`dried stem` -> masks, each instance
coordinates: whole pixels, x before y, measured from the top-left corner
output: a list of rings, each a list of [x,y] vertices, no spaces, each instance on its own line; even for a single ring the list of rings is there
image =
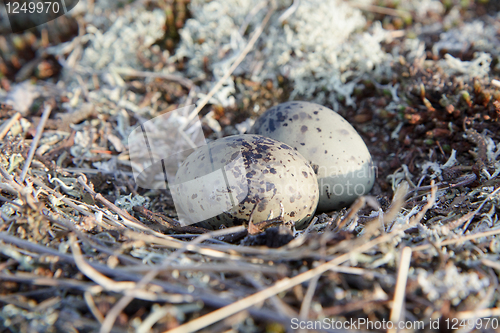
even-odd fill
[[[402,252],[399,265],[398,275],[393,303],[392,304],[392,308],[390,316],[390,320],[394,323],[398,323],[403,320],[402,316],[404,316],[404,306],[405,294],[406,286],[412,251],[410,247],[405,247]],[[388,331],[394,333],[398,330],[394,328]]]
[[[43,133],[45,125],[52,110],[54,102],[53,101],[49,103],[45,103],[44,110],[40,121],[37,127],[36,133],[31,145],[28,155],[21,173],[20,178],[21,184],[24,180],[31,164],[33,158],[38,145],[38,143]]]
[[[270,0],[271,7],[261,24],[254,32],[248,43],[225,74],[216,84],[204,98],[199,102],[197,106],[188,117],[188,121],[186,123],[185,127],[193,120],[213,96],[219,90],[234,71],[240,64],[246,56],[253,48],[258,39],[264,30],[272,15],[276,9],[276,5],[274,0]]]
[[[21,114],[19,112],[14,115],[6,122],[4,124],[0,130],[0,140],[3,140],[6,135],[10,130],[11,128],[15,123],[17,121],[21,118]]]

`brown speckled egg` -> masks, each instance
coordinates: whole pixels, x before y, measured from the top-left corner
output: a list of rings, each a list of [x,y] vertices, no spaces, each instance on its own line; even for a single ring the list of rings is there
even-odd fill
[[[294,221],[297,228],[303,227],[313,216],[319,199],[319,194],[316,175],[306,159],[288,145],[265,136],[245,134],[225,137],[198,148],[182,163],[177,172],[175,182],[170,187],[180,220],[186,224],[196,224],[216,230],[222,224],[226,226],[238,225],[248,222],[253,210],[252,222],[256,223],[281,216],[285,222]]]
[[[374,185],[375,174],[370,153],[362,139],[353,127],[341,116],[331,109],[314,103],[297,101],[280,104],[271,108],[258,118],[250,132],[266,136],[288,144],[294,148],[308,160],[317,175],[320,194],[318,208],[319,212],[331,211],[345,206],[351,203],[359,196],[368,193]]]

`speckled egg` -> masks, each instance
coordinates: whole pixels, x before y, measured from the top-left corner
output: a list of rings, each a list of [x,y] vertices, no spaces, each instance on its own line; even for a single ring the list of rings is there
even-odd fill
[[[221,224],[228,226],[238,225],[248,222],[253,211],[252,221],[256,223],[281,216],[285,222],[294,221],[297,228],[303,227],[312,217],[317,206],[319,195],[316,175],[307,160],[289,145],[264,136],[244,134],[221,138],[197,149],[182,163],[177,172],[175,181],[170,187],[180,221],[186,224],[195,224],[216,230]]]
[[[314,103],[297,101],[280,104],[271,108],[258,118],[250,132],[256,134],[263,135],[286,143],[294,148],[309,161],[317,176],[320,193],[318,208],[319,212],[335,210],[350,204],[358,197],[369,192],[374,184],[375,174],[370,153],[362,139],[353,127],[341,116],[333,110]]]

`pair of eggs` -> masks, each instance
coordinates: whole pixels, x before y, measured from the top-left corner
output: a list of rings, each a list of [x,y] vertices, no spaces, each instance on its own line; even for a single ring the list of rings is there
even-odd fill
[[[185,224],[196,224],[216,230],[220,225],[231,226],[248,222],[250,218],[255,223],[279,217],[285,222],[294,222],[297,228],[302,228],[310,221],[316,211],[323,212],[335,210],[350,204],[359,196],[368,193],[373,186],[375,176],[369,151],[358,133],[345,119],[332,110],[314,103],[295,101],[281,104],[269,109],[256,121],[249,134],[231,136],[219,139],[199,148],[186,158],[177,171],[175,185],[171,187],[180,219]]]

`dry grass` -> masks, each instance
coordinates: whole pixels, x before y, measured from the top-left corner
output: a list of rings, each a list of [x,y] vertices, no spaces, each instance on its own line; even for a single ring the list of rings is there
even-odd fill
[[[444,73],[438,66],[424,68],[422,59],[394,64],[406,105],[397,116],[383,109],[393,100],[389,92],[368,81],[355,99],[359,108],[344,107],[340,112],[355,125],[365,139],[380,171],[372,196],[359,198],[349,209],[317,215],[306,231],[241,226],[214,231],[178,226],[168,190],[147,191],[136,186],[128,163],[127,149],[115,141],[120,129],[128,130],[141,120],[130,111],[110,112],[122,107],[94,85],[101,97],[92,101],[84,88],[85,101],[75,112],[86,109],[84,118],[49,118],[49,114],[61,114],[69,95],[64,91],[42,96],[39,110],[22,115],[3,104],[0,109],[0,254],[0,315],[2,332],[220,332],[232,330],[246,332],[284,332],[293,328],[294,318],[319,322],[328,317],[338,321],[358,320],[423,322],[427,333],[437,321],[443,332],[457,320],[460,331],[471,331],[469,323],[486,325],[486,319],[500,317],[498,278],[500,271],[500,226],[497,213],[500,206],[500,185],[497,156],[491,145],[500,142],[500,96],[497,80],[461,78]],[[154,93],[160,92],[158,114],[192,100],[195,83],[182,77],[158,75],[145,71],[118,71],[129,89],[143,97],[139,105],[152,106]],[[242,79],[242,86],[249,85],[255,105],[264,97],[280,103],[290,91],[286,82],[281,87],[265,86]],[[212,105],[220,123],[232,127],[245,113]],[[223,78],[199,105],[194,114],[206,114],[209,98],[222,83]],[[248,52],[266,24],[270,13],[244,49]],[[445,167],[453,149],[457,151],[457,164]],[[121,206],[115,201],[131,194],[130,204]],[[241,54],[224,78],[228,78],[246,53]],[[112,166],[108,171],[98,172],[94,164]],[[95,72],[83,77],[87,82],[98,80]],[[131,199],[146,198],[147,209]],[[441,168],[441,174],[432,178],[428,171]],[[381,14],[397,15],[408,12],[390,10]],[[374,331],[364,324],[355,331]],[[493,332],[494,321],[482,332]],[[443,96],[449,97],[446,105],[437,101]],[[428,170],[421,167],[427,162],[435,163]],[[21,126],[24,120],[32,123],[25,130]],[[381,139],[393,136],[394,144]],[[422,126],[428,135],[422,138]],[[268,244],[274,247],[250,245]]]

